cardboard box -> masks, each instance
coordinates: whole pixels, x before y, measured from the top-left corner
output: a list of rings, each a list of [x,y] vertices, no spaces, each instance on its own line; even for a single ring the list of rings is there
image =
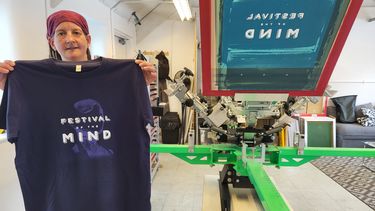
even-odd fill
[[[307,104],[306,113],[309,114],[319,114],[324,113],[323,97],[319,97],[319,101],[318,102],[314,104],[315,103],[309,102]]]
[[[326,116],[327,112],[327,108],[328,98],[324,96],[320,97],[314,97],[320,99],[315,103],[309,102],[304,106],[303,106],[298,110],[294,116]]]

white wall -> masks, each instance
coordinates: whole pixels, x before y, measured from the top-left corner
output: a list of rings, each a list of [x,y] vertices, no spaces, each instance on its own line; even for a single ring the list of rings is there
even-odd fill
[[[195,22],[182,22],[178,20],[167,20],[158,24],[160,25],[150,33],[141,41],[137,43],[137,48],[143,50],[163,50],[169,52],[170,73],[170,77],[173,78],[174,74],[185,67],[190,69],[194,69],[194,38]]]
[[[112,25],[114,30],[114,34],[121,37],[130,39],[126,41],[126,47],[130,49],[125,50],[129,58],[134,58],[136,55],[136,49],[137,51],[136,44],[137,39],[136,35],[136,31],[134,23],[132,20],[130,22],[129,20],[131,16],[130,12],[128,12],[128,17],[123,18],[116,14],[116,13],[112,12]]]
[[[168,52],[167,58],[169,59],[170,69],[169,77],[173,79],[176,73],[186,67],[193,71],[196,71],[195,58],[195,34],[196,24],[195,20],[182,22],[181,21],[176,11],[167,18],[159,16],[157,16],[157,12],[152,13],[143,20],[142,21],[142,25],[137,27],[137,48],[141,50],[154,51],[161,51]],[[179,112],[180,118],[182,117],[181,104],[179,100],[175,97],[169,97],[169,109],[173,112]],[[173,4],[168,5],[163,5],[163,7],[170,7],[174,8]],[[194,10],[193,15],[194,17]]]
[[[46,41],[46,31],[45,22],[46,16],[44,0],[35,0],[31,1],[23,0],[1,0],[0,9],[0,22],[1,26],[0,41],[0,60],[9,59],[38,59],[48,57],[48,45]]]
[[[330,80],[329,85],[331,85],[332,89],[338,91],[334,96],[339,96],[357,94],[357,104],[361,104],[370,102],[375,103],[375,96],[372,91],[375,90],[375,22],[368,22],[368,18],[375,17],[375,7],[368,7],[366,8],[361,8],[360,12],[354,24],[338,61]]]

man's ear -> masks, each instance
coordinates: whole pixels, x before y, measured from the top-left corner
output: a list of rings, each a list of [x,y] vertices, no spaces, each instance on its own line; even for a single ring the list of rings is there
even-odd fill
[[[87,45],[88,43],[88,48],[90,48],[91,44],[91,36],[89,33],[87,36],[86,34]]]
[[[49,37],[48,40],[48,42],[50,46],[53,50],[57,50],[56,49],[53,38]]]

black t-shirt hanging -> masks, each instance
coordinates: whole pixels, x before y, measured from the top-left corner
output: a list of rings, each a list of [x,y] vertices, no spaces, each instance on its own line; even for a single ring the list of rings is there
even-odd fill
[[[152,116],[147,88],[142,72],[133,60],[117,60],[100,58],[96,60],[75,63],[58,61],[50,59],[38,61],[17,61],[15,69],[8,77],[4,97],[1,114],[6,110],[6,116],[0,115],[1,123],[6,118],[8,140],[16,145],[16,154],[15,163],[22,190],[26,211],[80,211],[84,210],[99,211],[151,210],[150,196],[149,139],[145,126],[152,123]]]
[[[158,76],[159,80],[162,80],[169,79],[169,61],[167,57],[165,55],[163,51],[162,51],[154,58],[158,59]]]

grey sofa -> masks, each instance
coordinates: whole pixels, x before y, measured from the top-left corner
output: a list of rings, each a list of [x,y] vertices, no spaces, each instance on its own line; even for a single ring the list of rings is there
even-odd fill
[[[368,141],[375,141],[375,127],[365,127],[357,123],[336,123],[336,147],[352,147],[361,148],[365,147],[363,142]]]
[[[363,142],[370,141],[375,141],[375,127],[365,127],[360,124],[356,122],[352,123],[344,123],[336,122],[336,147],[362,148],[365,146]],[[336,108],[330,105],[327,110],[327,114],[330,116],[336,117]],[[372,106],[371,104],[365,104],[363,105],[356,106],[356,118],[361,116],[360,108]]]

